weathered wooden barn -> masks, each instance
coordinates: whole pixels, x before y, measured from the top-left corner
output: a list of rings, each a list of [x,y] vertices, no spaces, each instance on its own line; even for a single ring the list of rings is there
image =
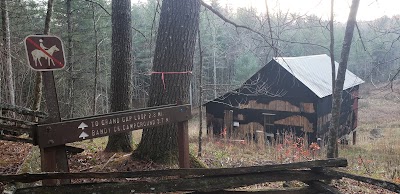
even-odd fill
[[[263,134],[262,137],[273,137],[275,134],[290,130],[299,135],[307,134],[308,140],[314,142],[319,138],[323,139],[327,132],[331,115],[332,102],[331,67],[330,57],[326,55],[314,55],[312,56],[290,57],[279,57],[273,59],[250,78],[239,88],[224,95],[205,104],[207,116],[207,131],[214,134],[225,134],[236,139],[240,139],[260,137],[258,134]],[[340,136],[348,134],[357,127],[357,118],[359,85],[363,83],[363,80],[347,70],[342,99],[341,116],[340,122],[342,127],[339,130]],[[338,63],[336,63],[336,72],[338,67]]]

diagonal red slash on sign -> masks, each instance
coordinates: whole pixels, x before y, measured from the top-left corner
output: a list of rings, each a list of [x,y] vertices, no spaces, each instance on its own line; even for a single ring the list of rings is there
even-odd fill
[[[45,50],[42,48],[31,39],[29,38],[25,39],[38,49],[42,51],[43,53],[49,57],[60,67],[64,67],[64,64],[59,61],[51,55]],[[48,65],[50,65],[49,63]]]

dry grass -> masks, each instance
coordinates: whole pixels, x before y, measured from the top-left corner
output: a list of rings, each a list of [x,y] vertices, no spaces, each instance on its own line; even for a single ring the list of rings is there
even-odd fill
[[[400,184],[400,139],[400,82],[395,82],[392,88],[384,87],[387,85],[380,85],[377,87],[365,84],[360,90],[361,91],[359,105],[359,117],[357,133],[357,145],[352,145],[340,146],[340,157],[344,157],[348,159],[349,165],[345,170],[357,174],[385,180],[395,182]],[[315,151],[303,145],[299,146],[293,146],[297,143],[297,138],[287,138],[284,143],[265,146],[249,143],[243,144],[227,140],[211,139],[203,135],[204,140],[202,158],[209,166],[216,167],[229,167],[246,166],[264,164],[293,162],[315,158],[325,158],[325,152],[322,150]],[[195,117],[190,124],[190,130],[192,147],[197,151],[198,125],[198,121]],[[355,192],[357,189],[363,193],[376,193],[375,187],[367,188],[361,184],[353,185]],[[382,137],[372,138],[371,130],[378,129],[381,133]],[[347,184],[342,181],[338,182],[341,184]],[[205,128],[202,133],[205,134]],[[314,151],[314,155],[310,154]]]
[[[361,89],[361,95],[359,111],[359,126],[357,132],[357,145],[353,146],[342,146],[340,152],[340,156],[348,158],[349,164],[348,170],[353,173],[400,183],[400,119],[400,82],[395,82],[392,89],[386,85],[378,85],[377,87],[370,85],[364,85]],[[374,135],[374,131],[382,134]]]

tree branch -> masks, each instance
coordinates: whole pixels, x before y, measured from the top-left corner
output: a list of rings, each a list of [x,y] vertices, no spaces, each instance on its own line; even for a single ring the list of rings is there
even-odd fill
[[[239,25],[232,21],[227,18],[220,13],[209,5],[200,0],[202,6],[203,6],[219,17],[221,19],[227,23],[231,24],[232,25],[236,28],[242,28],[250,31],[261,36],[270,47],[277,51],[280,49],[274,47],[271,43],[267,41],[268,37],[262,33],[255,30],[247,26],[241,25]],[[272,40],[276,40],[288,43],[303,44],[309,45],[316,46],[323,48],[329,51],[329,48],[326,47],[318,44],[301,42],[294,41],[284,40],[277,38],[272,38]]]
[[[111,14],[108,10],[104,8],[104,6],[97,2],[90,0],[85,0],[85,1],[95,4],[105,11],[110,17],[111,15]]]
[[[247,26],[241,25],[239,25],[232,21],[227,18],[209,5],[205,3],[203,2],[205,1],[200,0],[202,6],[203,6],[219,17],[221,19],[227,23],[231,24],[232,25],[236,28],[241,28],[246,29],[261,36],[264,40],[266,40],[266,36],[263,34]],[[266,41],[268,45],[273,46],[268,42]]]
[[[92,3],[98,6],[102,9],[110,16],[111,16],[111,14],[108,10],[104,8],[104,6],[99,3],[92,0],[86,0],[84,1]],[[147,42],[147,39],[145,35],[140,31],[137,29],[136,28],[132,27],[132,29],[142,35],[146,40]]]

